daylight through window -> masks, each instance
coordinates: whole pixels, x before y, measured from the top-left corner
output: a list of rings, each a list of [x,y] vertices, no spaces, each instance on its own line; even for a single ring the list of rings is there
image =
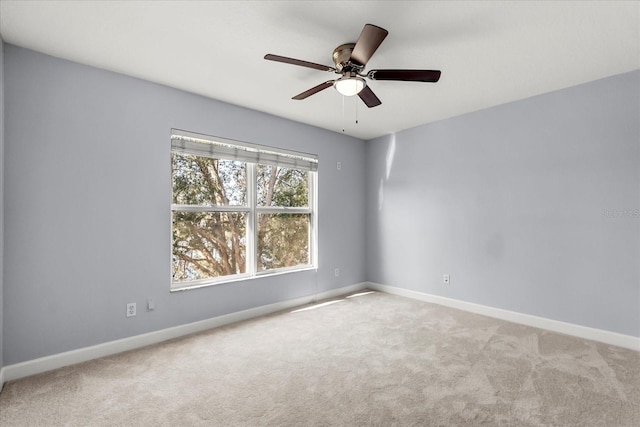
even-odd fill
[[[201,286],[263,274],[309,268],[315,266],[315,186],[318,161],[316,156],[176,130],[172,130],[171,138],[172,204],[172,290]]]

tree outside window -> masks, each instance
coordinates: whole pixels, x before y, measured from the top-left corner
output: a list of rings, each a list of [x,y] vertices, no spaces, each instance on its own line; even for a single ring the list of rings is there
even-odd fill
[[[248,277],[266,272],[309,267],[313,265],[312,240],[312,182],[315,173],[301,168],[220,158],[192,154],[174,147],[171,158],[172,178],[172,288],[177,289],[241,277]]]

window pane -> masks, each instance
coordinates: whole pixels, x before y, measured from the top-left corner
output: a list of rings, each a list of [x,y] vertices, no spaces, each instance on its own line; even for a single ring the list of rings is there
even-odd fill
[[[310,218],[309,214],[258,214],[258,271],[309,264],[309,224]]]
[[[173,282],[190,281],[244,273],[246,269],[246,215],[242,213],[217,212],[213,213],[173,212],[173,239],[172,274]]]
[[[298,169],[272,166],[262,165],[257,165],[256,171],[257,177],[257,202],[258,206],[265,207],[273,206],[278,207],[308,207],[309,186],[308,181],[308,172]]]
[[[216,159],[176,153],[172,153],[173,204],[179,204],[209,206],[223,205],[246,206],[246,164],[242,162]]]

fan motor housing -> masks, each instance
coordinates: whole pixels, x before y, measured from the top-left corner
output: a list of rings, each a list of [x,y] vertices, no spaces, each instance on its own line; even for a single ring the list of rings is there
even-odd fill
[[[334,49],[332,56],[333,61],[337,70],[341,72],[360,72],[363,67],[353,63],[350,60],[352,52],[355,46],[355,43],[347,43],[341,45]]]

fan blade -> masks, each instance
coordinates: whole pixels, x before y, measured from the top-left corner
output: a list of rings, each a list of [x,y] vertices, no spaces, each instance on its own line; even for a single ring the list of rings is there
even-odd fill
[[[292,99],[298,100],[302,100],[329,87],[333,86],[334,81],[327,81],[316,86],[293,97]]]
[[[370,108],[380,105],[381,101],[379,99],[370,88],[369,86],[365,86],[358,94],[361,100]]]
[[[408,81],[435,82],[439,80],[441,73],[439,70],[417,70],[395,69],[389,69],[385,70],[371,70],[366,76],[373,80],[385,80]]]
[[[271,54],[267,54],[263,59],[279,62],[311,68],[323,71],[333,72],[337,71],[335,68],[319,64],[301,60],[280,56]]]
[[[388,34],[388,31],[384,29],[371,24],[366,24],[363,29],[354,47],[350,57],[351,61],[363,66],[366,64]]]

